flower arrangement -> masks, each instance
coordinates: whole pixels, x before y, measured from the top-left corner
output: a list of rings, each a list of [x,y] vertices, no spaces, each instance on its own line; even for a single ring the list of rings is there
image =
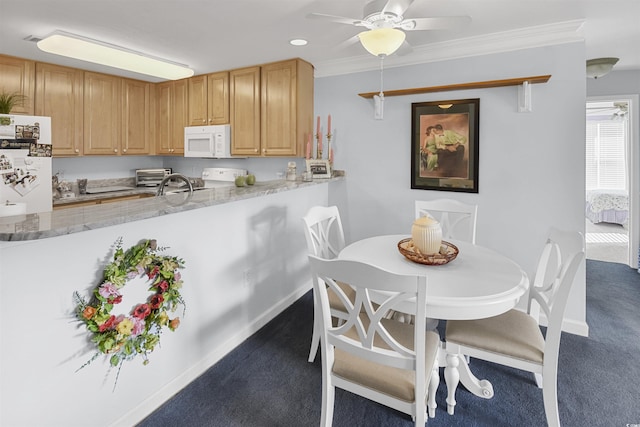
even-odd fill
[[[184,260],[174,256],[163,256],[157,253],[166,249],[157,247],[157,240],[144,240],[126,250],[122,249],[122,237],[115,242],[115,251],[112,262],[105,267],[102,283],[93,290],[91,299],[87,301],[75,291],[75,298],[77,302],[76,316],[91,334],[91,340],[97,347],[97,353],[79,369],[85,367],[101,354],[110,355],[110,365],[120,367],[124,361],[133,359],[140,354],[144,360],[143,365],[149,364],[148,356],[159,342],[160,336],[165,327],[174,332],[181,322],[179,317],[170,318],[169,313],[175,312],[179,304],[183,306],[183,316],[185,304],[180,292],[183,283],[179,269],[184,268]],[[115,305],[122,303],[122,289],[128,281],[140,276],[148,278],[150,295],[147,300],[136,304],[127,315],[115,315],[111,313]]]

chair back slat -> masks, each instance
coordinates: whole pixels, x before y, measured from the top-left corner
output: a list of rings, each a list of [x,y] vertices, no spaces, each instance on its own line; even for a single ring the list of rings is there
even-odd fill
[[[404,311],[411,306],[416,317],[416,330],[426,331],[426,276],[397,275],[360,262],[336,259],[327,260],[309,254],[310,263],[314,282],[314,290],[319,296],[323,322],[329,347],[327,356],[331,358],[333,354],[333,347],[370,361],[398,368],[417,370],[416,359],[424,356],[424,333],[416,333],[409,343],[400,343],[389,331],[387,325],[394,320],[386,319],[385,314],[391,309],[397,309],[400,305]],[[343,324],[333,327],[330,316],[327,288],[339,295],[343,294],[337,281],[348,283],[356,290],[355,303],[346,305],[348,317]],[[321,346],[324,352],[326,346]]]
[[[442,235],[444,239],[452,239],[466,241],[475,244],[476,237],[477,205],[466,204],[452,199],[438,199],[429,201],[415,201],[415,218],[426,216],[436,219],[440,223],[442,230]]]
[[[328,259],[335,258],[345,245],[344,233],[338,209],[334,206],[329,207],[317,206],[310,209],[303,219],[308,252],[317,256]]]

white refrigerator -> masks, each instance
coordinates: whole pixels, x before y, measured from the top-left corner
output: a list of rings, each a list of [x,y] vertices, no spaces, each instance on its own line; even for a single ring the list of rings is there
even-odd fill
[[[5,115],[0,115],[0,205],[13,209],[19,214],[25,214],[52,212],[52,156],[51,133],[51,118],[39,116]]]

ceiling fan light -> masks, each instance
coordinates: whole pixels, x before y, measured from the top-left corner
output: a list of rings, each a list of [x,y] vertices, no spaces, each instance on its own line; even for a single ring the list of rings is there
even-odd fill
[[[398,29],[392,28],[380,28],[362,32],[358,36],[363,47],[370,53],[375,56],[388,56],[394,53],[403,43],[406,36],[404,32]]]
[[[609,57],[607,58],[601,58],[591,59],[586,61],[586,72],[588,77],[596,79],[601,77],[607,74],[611,71],[613,67],[619,60],[619,58]]]
[[[75,35],[58,31],[37,42],[38,48],[45,52],[108,66],[147,75],[173,80],[194,76],[194,71],[187,66],[156,58],[117,46]]]

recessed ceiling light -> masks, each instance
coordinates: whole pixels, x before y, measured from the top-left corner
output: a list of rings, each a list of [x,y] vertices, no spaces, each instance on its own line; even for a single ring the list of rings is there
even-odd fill
[[[308,44],[307,40],[301,39],[292,39],[291,41],[290,39],[290,44],[296,46],[303,46]]]

